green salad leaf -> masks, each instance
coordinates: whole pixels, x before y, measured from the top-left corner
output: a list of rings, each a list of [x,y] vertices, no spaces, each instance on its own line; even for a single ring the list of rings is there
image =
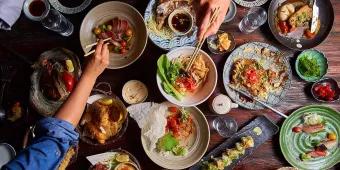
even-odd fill
[[[311,57],[307,55],[303,55],[299,60],[298,67],[299,71],[303,76],[310,77],[319,77],[321,74],[320,65],[319,67],[318,62],[316,58]]]
[[[157,72],[160,77],[162,81],[162,86],[165,92],[173,96],[178,100],[181,100],[183,97],[183,95],[175,89],[171,83],[172,80],[174,80],[177,73],[178,72],[180,71],[175,69],[179,66],[176,64],[175,63],[173,67],[171,63],[168,59],[167,56],[163,54],[158,60],[157,63],[157,68],[158,66]],[[169,77],[170,76],[172,77]]]
[[[169,133],[167,133],[167,134],[160,138],[159,139],[157,143],[157,150],[162,151],[172,151],[179,143],[175,137]]]

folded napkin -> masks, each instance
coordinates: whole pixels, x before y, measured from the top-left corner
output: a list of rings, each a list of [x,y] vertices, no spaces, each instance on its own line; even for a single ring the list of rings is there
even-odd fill
[[[11,29],[12,25],[16,22],[19,17],[20,16],[24,0],[0,0],[0,29],[9,30]]]

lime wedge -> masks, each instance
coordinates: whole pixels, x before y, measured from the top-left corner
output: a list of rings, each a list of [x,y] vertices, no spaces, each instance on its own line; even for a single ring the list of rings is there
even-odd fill
[[[69,72],[73,72],[74,71],[74,67],[72,61],[68,59],[69,60],[64,61],[66,62],[67,71]]]
[[[117,154],[116,159],[115,157],[116,161],[121,162],[129,162],[130,158],[129,160],[129,155],[125,154]]]

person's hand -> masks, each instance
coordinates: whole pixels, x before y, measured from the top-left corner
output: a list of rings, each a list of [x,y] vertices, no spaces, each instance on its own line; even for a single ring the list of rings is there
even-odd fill
[[[108,44],[104,44],[102,40],[100,40],[97,45],[95,51],[94,55],[92,55],[87,64],[84,71],[84,75],[90,76],[91,77],[95,79],[103,72],[108,65],[109,63],[109,55]]]
[[[215,34],[218,30],[223,21],[226,14],[228,10],[230,3],[231,0],[195,0],[194,4],[196,13],[198,30],[198,40],[202,40],[202,39],[211,35]],[[209,28],[209,21],[212,16],[213,10],[218,7],[220,7],[219,12],[217,18]]]

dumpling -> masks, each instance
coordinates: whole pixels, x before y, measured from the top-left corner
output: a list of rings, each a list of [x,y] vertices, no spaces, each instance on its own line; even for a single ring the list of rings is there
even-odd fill
[[[285,21],[288,20],[291,15],[295,12],[295,8],[293,4],[289,3],[286,4],[280,7],[279,11],[278,12],[278,16],[281,21]]]

